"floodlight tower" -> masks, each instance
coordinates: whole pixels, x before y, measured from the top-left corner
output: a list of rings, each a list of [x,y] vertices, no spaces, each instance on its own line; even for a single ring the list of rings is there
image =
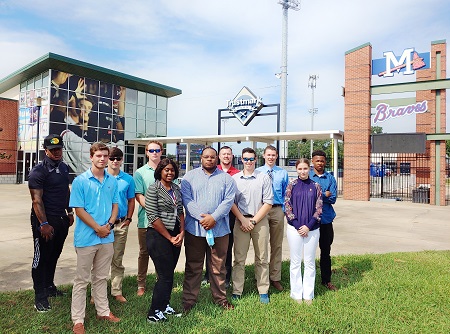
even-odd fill
[[[309,111],[311,115],[311,131],[315,130],[314,129],[314,116],[318,111],[318,109],[314,107],[314,90],[316,87],[316,80],[320,77],[317,75],[309,75],[308,87],[311,88],[312,92],[311,109],[309,109]],[[313,139],[311,139],[310,144],[310,155],[312,159],[313,145]]]
[[[278,3],[282,5],[283,20],[282,21],[282,48],[281,71],[280,75],[281,83],[280,115],[280,128],[281,132],[286,132],[287,110],[287,52],[288,30],[288,10],[292,9],[297,11],[300,10],[300,0],[279,0]],[[287,156],[287,146],[286,141],[282,140],[280,144],[280,164],[285,165],[285,159]]]

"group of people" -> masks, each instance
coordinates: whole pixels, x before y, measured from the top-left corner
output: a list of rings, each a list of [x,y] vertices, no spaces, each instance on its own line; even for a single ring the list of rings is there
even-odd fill
[[[68,167],[63,161],[63,138],[58,135],[50,135],[44,139],[45,157],[30,173],[29,186],[32,199],[31,221],[34,243],[34,254],[32,272],[35,294],[35,309],[44,313],[52,308],[47,298],[64,294],[54,284],[55,267],[76,212],[74,243],[77,259],[76,275],[73,286],[71,311],[74,333],[85,333],[84,325],[87,289],[91,281],[91,303],[95,304],[98,319],[114,322],[121,321],[110,311],[107,293],[107,278],[111,273],[111,294],[118,302],[128,302],[121,291],[124,269],[122,262],[129,227],[137,200],[138,206],[138,236],[139,248],[137,286],[137,296],[145,295],[147,288],[146,282],[149,258],[153,261],[157,276],[147,317],[149,323],[166,321],[168,316],[182,316],[170,304],[175,270],[184,241],[186,259],[182,299],[183,312],[188,313],[196,304],[202,281],[205,258],[207,274],[214,303],[227,311],[235,307],[227,300],[226,289],[232,285],[232,300],[239,300],[244,293],[245,263],[251,240],[255,254],[255,276],[260,302],[266,304],[270,302],[269,287],[282,291],[281,276],[282,248],[285,217],[287,221],[287,237],[290,248],[290,277],[291,297],[299,302],[311,303],[314,296],[315,272],[315,254],[318,243],[321,250],[320,261],[322,284],[332,291],[337,289],[331,282],[331,263],[330,252],[333,236],[334,205],[337,190],[335,178],[325,171],[325,152],[313,151],[311,171],[309,159],[299,159],[296,164],[298,178],[289,182],[287,171],[275,165],[279,154],[274,146],[268,145],[264,151],[264,165],[256,169],[257,154],[252,148],[245,148],[242,152],[243,171],[239,171],[232,166],[233,156],[231,148],[224,145],[218,152],[212,147],[205,147],[201,153],[201,166],[186,173],[178,186],[178,164],[170,158],[161,159],[164,145],[158,141],[150,141],[146,146],[147,164],[136,170],[133,177],[121,171],[123,152],[117,147],[111,149],[105,143],[97,142],[90,146],[91,167],[73,180],[71,193],[69,189]],[[300,269],[302,260],[305,266],[303,277]]]

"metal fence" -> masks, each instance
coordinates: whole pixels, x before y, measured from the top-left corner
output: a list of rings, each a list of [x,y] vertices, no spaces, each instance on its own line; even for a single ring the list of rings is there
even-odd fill
[[[430,203],[430,156],[423,154],[386,154],[374,153],[371,155],[370,176],[371,183],[370,192],[370,196],[374,198],[383,198],[394,199],[400,201],[411,201],[414,203]]]

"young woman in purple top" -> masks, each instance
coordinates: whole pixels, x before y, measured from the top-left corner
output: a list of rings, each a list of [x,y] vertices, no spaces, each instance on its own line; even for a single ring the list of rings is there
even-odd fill
[[[319,240],[320,233],[319,229],[322,210],[322,194],[320,185],[316,183],[309,178],[310,164],[310,160],[302,158],[296,161],[296,170],[299,177],[289,183],[286,190],[285,201],[285,214],[288,222],[287,231],[287,237],[290,249],[290,282],[291,290],[290,297],[300,303],[304,302],[311,305],[314,296],[315,274],[316,274],[315,257],[316,250]],[[302,278],[301,265],[302,259],[304,263],[304,273]]]

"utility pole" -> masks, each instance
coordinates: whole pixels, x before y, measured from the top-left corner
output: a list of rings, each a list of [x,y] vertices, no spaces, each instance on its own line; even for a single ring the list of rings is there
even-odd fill
[[[300,0],[279,0],[278,3],[282,5],[283,20],[282,21],[282,48],[281,71],[280,75],[281,83],[280,113],[280,132],[286,132],[287,112],[287,53],[288,31],[288,10],[292,9],[297,11],[300,10]],[[287,155],[287,144],[284,140],[280,142],[280,164],[285,166]]]
[[[318,109],[314,107],[314,90],[316,87],[316,80],[318,79],[318,75],[309,75],[308,87],[311,88],[312,92],[311,109],[309,109],[309,111],[311,115],[311,131],[315,130],[314,129],[314,116],[318,111]],[[311,138],[310,143],[310,156],[312,159],[313,145],[314,141]]]

